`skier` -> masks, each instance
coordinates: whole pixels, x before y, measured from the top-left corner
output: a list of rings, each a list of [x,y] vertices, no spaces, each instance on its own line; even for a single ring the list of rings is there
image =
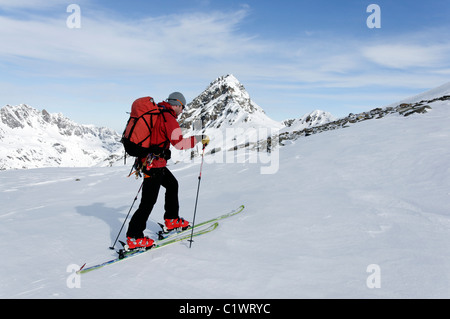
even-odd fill
[[[155,241],[150,238],[145,236],[143,232],[146,227],[146,223],[157,200],[160,187],[162,186],[166,189],[164,210],[165,230],[168,231],[178,228],[185,229],[189,227],[189,222],[179,217],[178,182],[174,176],[166,166],[167,161],[170,157],[170,144],[179,150],[183,150],[192,148],[200,141],[205,147],[209,142],[209,137],[205,135],[195,136],[184,138],[176,118],[183,112],[186,102],[184,96],[179,92],[175,92],[170,94],[166,101],[157,104],[167,111],[160,115],[151,131],[150,142],[154,150],[148,157],[137,160],[141,166],[144,177],[142,189],[142,195],[140,205],[133,215],[129,223],[127,233],[127,244],[130,249],[145,247],[151,247]]]

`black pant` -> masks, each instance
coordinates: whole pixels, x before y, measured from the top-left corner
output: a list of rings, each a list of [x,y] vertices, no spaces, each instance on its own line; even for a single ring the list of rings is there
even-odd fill
[[[160,187],[161,185],[166,189],[165,198],[164,210],[165,209],[164,219],[174,219],[179,217],[178,186],[178,182],[171,172],[165,167],[161,168],[152,168],[149,173],[150,177],[145,178],[143,184],[141,201],[139,207],[130,220],[127,233],[127,237],[140,238],[144,237],[144,231],[146,227],[146,223],[157,200]]]

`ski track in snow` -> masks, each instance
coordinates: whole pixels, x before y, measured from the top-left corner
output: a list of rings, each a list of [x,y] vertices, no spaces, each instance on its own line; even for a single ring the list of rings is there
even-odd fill
[[[80,288],[68,288],[67,282],[72,273],[67,271],[70,265],[95,264],[112,258],[115,254],[109,249],[129,209],[141,182],[127,177],[129,166],[106,168],[51,168],[0,172],[0,225],[2,260],[0,267],[0,298],[349,298],[450,298],[450,210],[450,132],[449,128],[450,106],[448,102],[433,103],[433,109],[427,114],[407,117],[395,116],[359,123],[348,128],[299,139],[280,149],[279,171],[274,175],[261,175],[260,168],[266,164],[240,163],[204,163],[197,214],[197,222],[215,216],[245,204],[245,212],[221,222],[217,230],[196,239],[191,249],[183,242],[80,276]],[[180,184],[180,216],[192,220],[199,164],[170,165]],[[164,189],[162,188],[145,233],[152,236],[163,216]],[[368,266],[374,264],[380,267],[381,288],[371,289],[367,286]],[[11,243],[26,238],[27,244],[11,248]]]

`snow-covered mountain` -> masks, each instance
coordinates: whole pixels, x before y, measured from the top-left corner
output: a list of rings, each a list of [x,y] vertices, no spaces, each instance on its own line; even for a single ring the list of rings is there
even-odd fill
[[[283,124],[273,120],[265,114],[264,110],[251,99],[249,94],[236,77],[230,74],[216,79],[198,96],[194,100],[188,104],[186,109],[179,119],[180,125],[186,136],[193,135],[207,134],[211,139],[207,153],[208,154],[231,150],[244,145],[254,144],[259,140],[264,140],[276,133],[283,127]],[[176,162],[190,159],[194,152],[199,153],[199,147],[192,151],[179,151],[172,152],[173,160]]]
[[[262,108],[253,101],[243,85],[232,75],[226,75],[215,79],[201,94],[188,104],[186,109],[180,117],[180,124],[182,128],[198,130],[203,128],[195,127],[195,121],[203,121],[205,129],[224,129],[232,127],[253,128],[267,127],[279,129],[283,126],[278,122],[273,120],[267,116]]]
[[[282,122],[285,126],[280,132],[280,133],[292,131],[299,131],[304,129],[322,125],[335,121],[336,119],[331,113],[319,110],[315,110],[297,119],[286,120]]]
[[[16,106],[8,105],[0,109],[1,120],[0,125],[0,169],[30,168],[64,166],[85,166],[106,165],[116,161],[121,146],[120,137],[115,131],[105,128],[77,124],[60,114],[50,114],[45,110],[40,111],[24,104]]]

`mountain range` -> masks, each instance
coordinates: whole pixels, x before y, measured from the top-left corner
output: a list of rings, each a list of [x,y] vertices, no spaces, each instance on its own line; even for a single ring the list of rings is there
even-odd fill
[[[41,111],[24,104],[16,106],[7,105],[0,109],[1,120],[0,125],[0,148],[1,152],[0,159],[0,169],[20,169],[46,167],[61,166],[69,167],[103,165],[116,161],[116,154],[121,149],[120,136],[114,131],[107,128],[77,124],[61,114],[50,114],[45,109]]]
[[[344,128],[361,121],[381,118],[391,114],[408,115],[427,112],[435,101],[450,99],[450,83],[417,96],[383,108],[378,108],[358,114],[350,114],[346,117],[338,119],[328,112],[316,110],[296,119],[289,119],[282,122],[275,121],[266,115],[263,109],[252,100],[245,88],[234,75],[226,75],[216,79],[198,96],[190,102],[178,120],[185,136],[207,134],[212,138],[207,154],[241,148],[266,149],[268,138],[276,140],[272,145],[284,145],[285,141],[339,128]],[[24,104],[16,106],[7,105],[0,109],[0,151],[0,169],[17,169],[60,166],[69,167],[109,166],[121,163],[123,152],[119,134],[111,129],[75,123],[60,113],[51,115],[45,109],[41,111]],[[172,158],[174,162],[189,160],[201,151],[197,149],[193,151],[173,151]]]

